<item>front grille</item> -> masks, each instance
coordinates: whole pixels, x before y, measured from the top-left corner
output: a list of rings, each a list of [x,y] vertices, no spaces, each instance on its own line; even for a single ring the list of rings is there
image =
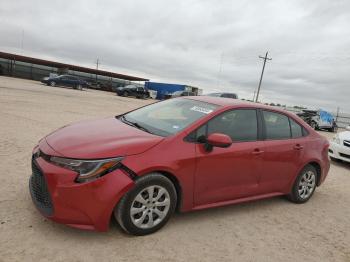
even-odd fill
[[[344,140],[343,142],[344,146],[350,147],[350,141]]]
[[[340,156],[346,158],[350,159],[350,155],[342,153],[339,153]]]
[[[29,186],[32,198],[34,203],[41,212],[46,215],[49,216],[53,214],[53,207],[50,195],[48,190],[46,181],[44,176],[42,172],[39,167],[38,167],[34,158],[32,160],[32,175],[30,178]]]

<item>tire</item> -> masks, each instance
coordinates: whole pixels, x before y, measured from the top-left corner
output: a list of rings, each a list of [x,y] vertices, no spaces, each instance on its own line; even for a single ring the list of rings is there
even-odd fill
[[[300,204],[307,202],[312,196],[316,189],[317,185],[317,170],[312,165],[308,165],[304,167],[304,168],[300,173],[296,179],[294,183],[291,191],[288,197],[289,200],[295,203]]]
[[[141,98],[143,99],[147,99],[148,97],[148,95],[147,94],[143,94]]]
[[[317,130],[318,129],[317,124],[316,122],[312,121],[310,126],[315,130]]]
[[[172,182],[166,177],[158,173],[153,173],[140,177],[135,181],[136,185],[128,192],[123,196],[114,210],[114,216],[123,230],[130,234],[139,236],[154,233],[165,225],[175,211],[177,200],[177,195],[176,190]],[[150,200],[149,198],[150,192],[153,196]]]
[[[49,85],[53,87],[57,85],[56,84],[54,81],[50,81],[49,84]]]
[[[76,87],[76,89],[81,90],[83,89],[81,84],[78,84]]]
[[[121,96],[128,97],[128,95],[129,95],[127,91],[125,91],[121,94],[123,95]]]

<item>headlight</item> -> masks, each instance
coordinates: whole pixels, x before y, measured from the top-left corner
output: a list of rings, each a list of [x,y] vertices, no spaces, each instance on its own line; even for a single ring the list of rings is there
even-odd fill
[[[73,159],[58,157],[50,157],[50,162],[61,167],[77,172],[80,175],[76,178],[78,182],[86,182],[97,178],[110,172],[115,169],[123,158],[121,157],[113,158],[98,160],[83,160]]]
[[[340,144],[340,139],[338,134],[336,134],[333,138],[333,142],[336,142],[334,143]]]

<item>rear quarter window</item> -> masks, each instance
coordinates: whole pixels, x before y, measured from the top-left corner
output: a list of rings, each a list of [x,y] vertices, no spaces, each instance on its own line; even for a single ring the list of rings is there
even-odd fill
[[[289,118],[290,122],[290,123],[292,138],[298,138],[303,136],[303,127],[293,120],[294,119]]]

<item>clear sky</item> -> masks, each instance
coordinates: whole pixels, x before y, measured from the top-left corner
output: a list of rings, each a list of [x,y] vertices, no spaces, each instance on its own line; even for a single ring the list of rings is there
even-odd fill
[[[159,0],[137,1],[133,0],[121,1],[56,1],[0,0],[0,50],[94,67],[98,57],[103,69],[150,78],[151,80],[187,84],[203,88],[204,92],[221,91],[230,91],[238,93],[240,97],[251,99],[258,84],[263,61],[257,57],[268,51],[273,60],[267,63],[261,94],[261,101],[328,109],[335,111],[338,105],[343,112],[350,112],[350,1],[327,0],[307,1],[303,0],[239,1],[179,0],[175,1]]]

